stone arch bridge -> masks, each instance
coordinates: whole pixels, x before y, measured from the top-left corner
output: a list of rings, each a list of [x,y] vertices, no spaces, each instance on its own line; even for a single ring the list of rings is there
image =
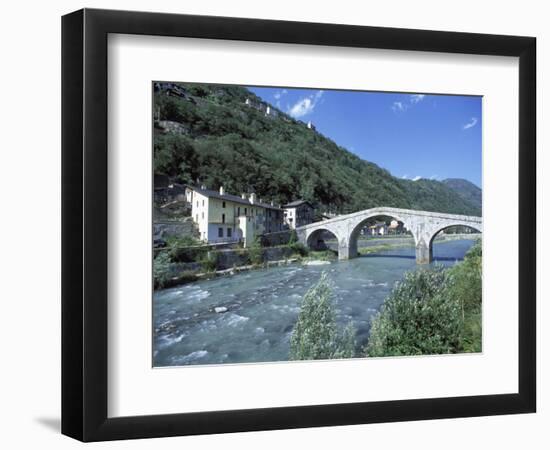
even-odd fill
[[[349,259],[358,256],[357,240],[362,229],[370,219],[381,216],[387,216],[402,222],[405,228],[412,233],[414,239],[416,251],[416,261],[420,264],[430,263],[433,258],[433,240],[440,231],[453,226],[466,226],[482,232],[482,217],[449,214],[385,207],[378,207],[345,215],[338,216],[334,218],[296,228],[297,235],[300,242],[309,247],[314,247],[320,236],[327,231],[333,234],[337,238],[339,259]]]

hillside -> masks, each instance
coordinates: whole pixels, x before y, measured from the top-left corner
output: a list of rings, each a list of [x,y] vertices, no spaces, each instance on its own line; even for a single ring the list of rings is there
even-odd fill
[[[464,179],[452,178],[441,181],[454,191],[464,200],[470,204],[477,206],[481,211],[482,205],[482,191],[479,187],[467,180]]]
[[[266,103],[243,87],[231,86],[173,83],[155,88],[154,99],[155,130],[154,139],[154,172],[164,174],[176,181],[193,184],[202,183],[215,190],[222,184],[229,193],[256,192],[259,198],[283,204],[299,198],[311,201],[319,211],[346,213],[381,205],[387,206],[476,215],[480,214],[480,207],[462,196],[442,182],[422,179],[417,181],[399,179],[373,163],[363,160],[299,121],[293,119],[270,105],[271,115],[265,113]]]

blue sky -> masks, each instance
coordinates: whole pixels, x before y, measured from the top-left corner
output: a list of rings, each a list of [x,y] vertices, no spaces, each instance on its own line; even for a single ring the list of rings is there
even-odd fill
[[[482,97],[346,91],[306,89],[248,87],[249,89],[264,100],[296,118],[305,122],[311,121],[321,133],[365,160],[371,161],[388,170],[395,176],[412,179],[420,177],[429,179],[464,178],[481,187],[481,149]]]

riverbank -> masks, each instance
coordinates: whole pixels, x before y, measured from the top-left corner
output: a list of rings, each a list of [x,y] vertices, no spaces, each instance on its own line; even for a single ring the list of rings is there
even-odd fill
[[[171,277],[164,281],[162,288],[168,288],[177,286],[202,280],[234,275],[252,270],[258,270],[265,269],[298,263],[305,265],[325,265],[337,260],[337,254],[329,249],[325,251],[311,251],[305,256],[294,253],[290,256],[279,260],[270,260],[255,264],[245,264],[224,269],[205,271],[196,270],[192,271],[187,270],[178,275]]]
[[[295,257],[274,261],[267,261],[261,264],[252,264],[237,266],[227,269],[217,270],[202,272],[189,272],[169,278],[163,285],[162,289],[170,288],[203,280],[206,280],[219,277],[230,276],[247,271],[264,269],[296,263],[299,259]]]
[[[239,248],[228,248],[199,252],[200,260],[192,262],[176,262],[155,260],[155,288],[166,288],[194,282],[204,279],[233,275],[245,271],[256,269],[263,269],[298,262],[308,265],[318,265],[325,264],[338,260],[337,245],[336,241],[327,241],[328,250],[319,251],[309,250],[302,245],[298,243],[268,247],[255,247],[247,249]],[[414,247],[414,241],[412,236],[389,236],[370,238],[359,238],[358,243],[358,252],[360,256],[370,255],[395,249]],[[435,242],[441,243],[467,239],[477,239],[481,234],[462,234],[446,235],[436,236]],[[191,247],[193,251],[197,252],[197,247]],[[186,252],[179,251],[179,257]]]

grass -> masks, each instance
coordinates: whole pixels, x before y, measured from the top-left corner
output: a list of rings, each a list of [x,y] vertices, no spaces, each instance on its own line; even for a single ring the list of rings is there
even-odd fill
[[[332,250],[314,251],[310,250],[307,255],[300,257],[301,262],[310,261],[332,261],[337,260],[338,253]],[[298,257],[301,255],[294,255]]]
[[[377,253],[381,251],[389,250],[397,248],[401,248],[410,247],[414,245],[409,242],[406,242],[398,244],[394,243],[390,244],[383,244],[372,246],[366,247],[362,247],[357,250],[360,255],[366,255],[374,253]]]

